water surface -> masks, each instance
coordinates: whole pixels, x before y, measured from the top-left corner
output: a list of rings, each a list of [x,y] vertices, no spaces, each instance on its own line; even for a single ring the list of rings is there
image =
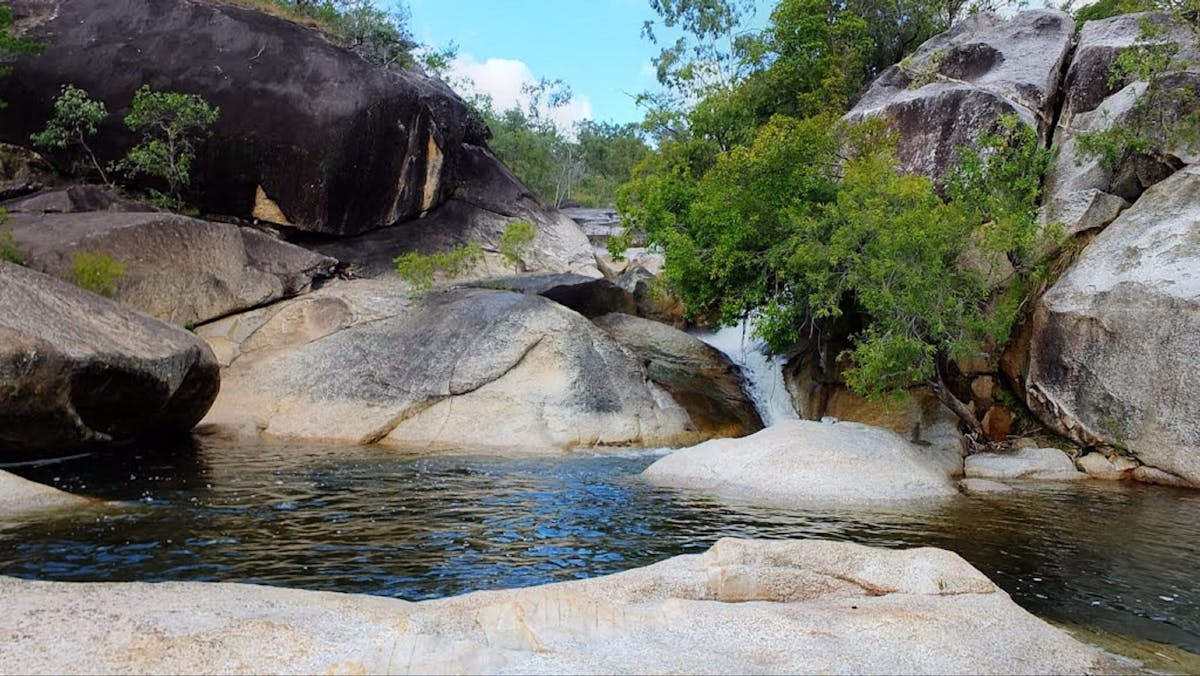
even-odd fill
[[[1200,493],[1155,487],[1098,483],[1043,485],[1014,497],[957,499],[922,512],[901,513],[766,509],[718,504],[705,497],[652,487],[635,477],[655,456],[643,453],[507,458],[470,455],[406,456],[382,449],[240,444],[204,438],[187,448],[9,468],[24,476],[69,490],[135,504],[0,528],[0,574],[52,580],[220,580],[386,595],[412,600],[594,576],[642,566],[681,553],[703,551],[720,536],[836,539],[890,547],[933,545],[956,551],[992,578],[1024,607],[1047,619],[1170,644],[1200,653]]]

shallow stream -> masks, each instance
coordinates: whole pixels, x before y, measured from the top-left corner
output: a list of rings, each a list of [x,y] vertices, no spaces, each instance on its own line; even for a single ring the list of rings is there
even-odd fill
[[[407,456],[386,449],[244,444],[209,438],[169,451],[80,458],[49,465],[9,467],[10,471],[72,491],[134,504],[0,527],[0,574],[52,580],[223,580],[423,599],[483,589],[530,585],[617,572],[707,547],[719,537],[825,538],[892,547],[930,545],[955,550],[993,579],[1027,609],[1047,619],[1169,644],[1200,653],[1200,492],[1100,482],[1036,486],[1013,497],[961,498],[920,511],[863,513],[730,507],[699,496],[652,487],[636,477],[656,456],[651,453],[514,458],[475,455]]]

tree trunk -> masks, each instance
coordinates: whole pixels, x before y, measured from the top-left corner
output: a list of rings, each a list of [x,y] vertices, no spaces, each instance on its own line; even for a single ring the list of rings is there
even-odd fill
[[[954,395],[944,381],[940,366],[935,367],[936,375],[936,380],[930,382],[931,387],[940,402],[956,415],[975,437],[976,441],[983,439],[983,430],[981,424],[967,406]]]

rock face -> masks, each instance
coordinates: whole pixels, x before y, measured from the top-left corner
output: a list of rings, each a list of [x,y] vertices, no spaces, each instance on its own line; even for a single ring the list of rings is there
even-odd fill
[[[981,453],[970,455],[965,459],[964,470],[966,477],[976,479],[1020,479],[1062,481],[1079,480],[1088,478],[1087,474],[1077,471],[1073,462],[1063,451],[1053,448],[1023,448],[1010,453]]]
[[[54,184],[55,180],[53,168],[46,160],[36,153],[23,147],[0,143],[0,200],[13,198],[28,194]]]
[[[0,470],[0,520],[24,517],[34,513],[84,506],[93,503],[90,499],[78,496],[22,478],[4,471]]]
[[[899,135],[898,157],[904,170],[927,174],[940,184],[956,160],[957,147],[973,146],[982,134],[994,130],[1000,117],[1014,114],[1046,138],[1051,128],[1059,78],[1071,44],[1074,25],[1069,16],[1056,10],[1025,11],[1008,20],[984,12],[962,20],[952,29],[925,42],[903,67],[894,65],[883,73],[846,117],[853,122],[876,116],[893,120]]]
[[[114,300],[163,320],[182,325],[192,325],[307,291],[314,279],[331,275],[337,261],[276,239],[258,231],[229,224],[205,221],[167,213],[132,213],[124,211],[88,211],[72,213],[42,213],[29,210],[32,204],[65,209],[75,203],[67,195],[60,199],[50,196],[21,200],[8,222],[28,266],[69,282],[74,280],[73,257],[79,252],[102,253],[125,266],[125,274],[118,282]],[[131,208],[114,198],[109,206]],[[99,198],[90,200],[90,205],[99,205]]]
[[[118,444],[150,431],[186,431],[205,415],[219,388],[218,366],[209,348],[200,339],[178,328],[121,307],[112,302],[23,267],[0,263],[0,456],[18,458],[60,455],[73,447],[95,444]]]
[[[264,346],[234,360],[225,374],[223,391],[206,422],[236,429],[256,428],[273,437],[322,439],[428,448],[476,447],[541,452],[581,445],[637,444],[664,445],[693,441],[698,437],[685,411],[646,378],[640,364],[582,316],[540,296],[481,289],[459,289],[431,294],[410,307],[406,289],[396,281],[364,280],[325,289],[293,302],[272,315],[240,324],[233,317],[215,334],[202,327],[201,334],[226,341],[243,352],[265,333]]]
[[[95,140],[102,161],[118,158],[137,140],[120,121],[141,84],[200,95],[222,110],[213,138],[204,145],[193,172],[196,200],[207,211],[274,221],[313,231],[348,235],[411,219],[438,206],[463,183],[462,145],[483,145],[489,132],[445,84],[412,71],[377,68],[351,52],[334,45],[316,31],[252,10],[225,3],[184,0],[15,0],[11,4],[19,26],[47,45],[40,54],[17,61],[3,91],[10,107],[0,126],[0,138],[22,144],[50,115],[52,103],[62,82],[74,83],[105,103],[112,113]]]
[[[778,423],[756,434],[739,439],[717,439],[674,452],[651,465],[641,475],[652,483],[714,493],[719,496],[771,505],[788,505],[813,503],[868,504],[953,497],[957,492],[935,451],[915,447],[891,431],[854,423],[824,423],[791,420]]]
[[[416,603],[387,598],[216,583],[62,583],[0,578],[0,592],[6,600],[6,641],[0,644],[0,660],[13,672],[304,673],[1104,673],[1130,670],[1026,612],[955,553],[929,548],[894,551],[826,541],[763,541],[722,539],[704,554],[683,556],[617,575],[530,588],[487,592]]]
[[[1172,92],[1190,90],[1200,94],[1200,54],[1196,50],[1194,38],[1186,28],[1172,25],[1168,16],[1161,14],[1127,14],[1099,21],[1089,21],[1081,28],[1078,45],[1065,79],[1063,107],[1054,136],[1054,146],[1057,151],[1055,163],[1046,178],[1043,216],[1045,220],[1061,222],[1069,234],[1106,226],[1148,187],[1169,175],[1184,164],[1200,160],[1180,142],[1165,159],[1133,154],[1121,159],[1117,166],[1106,166],[1099,157],[1086,155],[1078,147],[1079,134],[1109,130],[1117,125],[1130,123],[1132,109],[1146,93],[1146,82],[1135,82],[1131,75],[1114,82],[1111,78],[1119,55],[1146,43],[1141,36],[1144,20],[1156,25],[1165,31],[1159,40],[1177,45],[1181,50],[1174,58],[1188,65],[1184,71],[1165,75],[1164,88]],[[1165,118],[1191,113],[1194,97],[1184,102],[1166,97],[1153,105],[1161,107]]]
[[[1191,372],[1200,360],[1200,224],[1196,205],[1200,203],[1200,167],[1189,167],[1149,189],[1135,204],[1087,246],[1074,266],[1041,298],[1034,312],[1026,402],[1051,427],[1084,446],[1098,444],[1125,447],[1144,463],[1200,486],[1200,421],[1195,414],[1200,388]]]
[[[409,251],[429,253],[468,243],[479,243],[485,251],[485,264],[470,277],[483,279],[515,272],[500,253],[500,242],[507,227],[522,220],[533,223],[538,234],[521,258],[521,268],[527,272],[575,273],[590,277],[602,277],[587,239],[573,221],[556,210],[546,209],[509,169],[484,147],[464,145],[460,154],[462,182],[445,204],[419,220],[341,240],[313,242],[313,248],[349,264],[360,276],[381,276],[395,273],[394,257]]]
[[[762,422],[752,402],[745,392],[740,371],[723,353],[684,332],[654,321],[617,313],[596,318],[593,322],[641,360],[651,380],[666,389],[678,403],[684,407],[699,431],[712,436],[740,436],[761,430]]]
[[[482,288],[504,289],[523,293],[536,294],[554,301],[587,317],[593,318],[612,313],[636,313],[636,302],[632,294],[604,278],[595,278],[571,273],[561,274],[540,274],[484,280],[476,285]]]

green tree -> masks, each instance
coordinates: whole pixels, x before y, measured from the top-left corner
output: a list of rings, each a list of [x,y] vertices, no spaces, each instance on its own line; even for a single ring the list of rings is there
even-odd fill
[[[142,139],[117,166],[129,177],[146,175],[163,180],[170,189],[165,201],[178,209],[182,204],[181,192],[190,183],[191,169],[199,144],[212,134],[211,128],[219,116],[219,109],[210,105],[201,96],[172,92],[157,92],[144,84],[135,94],[131,110],[124,121],[131,130],[141,133]]]
[[[97,132],[97,126],[107,117],[108,112],[103,102],[91,99],[86,91],[71,85],[64,85],[54,104],[54,114],[42,131],[32,135],[31,140],[36,146],[49,149],[64,149],[75,145],[85,152],[92,166],[106,185],[110,184],[108,177],[87,140]]]
[[[533,223],[529,221],[515,221],[506,226],[500,239],[499,250],[504,259],[519,272],[524,271],[525,265],[524,258],[529,248],[536,238],[537,232]]]

